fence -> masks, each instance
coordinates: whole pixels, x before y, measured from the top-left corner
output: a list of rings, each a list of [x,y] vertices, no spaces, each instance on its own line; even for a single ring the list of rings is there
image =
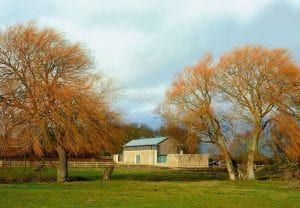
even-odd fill
[[[168,168],[176,170],[183,170],[207,172],[221,172],[226,171],[226,166],[224,165],[219,166],[201,167],[174,167],[172,168],[168,167],[152,166],[134,165],[130,165],[108,161],[109,162],[97,161],[77,161],[69,160],[68,162],[68,166],[72,168],[95,168],[111,166],[112,165],[116,167],[123,167],[121,166],[130,167],[134,167],[138,166],[142,167],[161,168]],[[56,167],[58,163],[58,161],[45,160],[37,161],[26,161],[6,160],[0,160],[0,168],[5,167],[32,167],[36,168],[47,167]],[[255,167],[256,171],[264,170],[268,169],[272,169],[276,168],[278,170],[282,170],[292,166],[281,165],[277,166],[271,165],[256,165]],[[297,167],[299,166],[295,165],[293,166]]]
[[[1,161],[0,162],[0,167],[32,167],[36,168],[43,167],[56,167],[58,163],[58,161],[17,161],[7,160],[3,160]],[[105,167],[113,165],[117,165],[113,162],[100,162],[80,161],[68,161],[68,165],[69,167],[80,168],[92,168]]]

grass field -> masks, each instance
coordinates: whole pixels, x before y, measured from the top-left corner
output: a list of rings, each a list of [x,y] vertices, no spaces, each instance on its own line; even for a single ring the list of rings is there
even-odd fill
[[[3,184],[0,185],[0,207],[90,207],[202,207],[249,207],[253,208],[258,207],[299,207],[300,203],[300,189],[291,188],[291,182],[280,181],[276,180],[256,181],[246,181],[232,182],[225,180],[226,175],[222,174],[217,175],[217,179],[209,174],[203,174],[187,172],[156,169],[124,168],[120,168],[115,170],[111,181],[104,182],[100,180],[102,169],[71,169],[70,174],[73,181],[63,184],[57,184],[54,182],[42,182]],[[55,176],[55,169],[46,169],[41,172],[37,173],[29,169],[15,169],[0,169],[0,179],[6,176],[14,177],[22,175],[23,179],[31,175],[35,178],[39,176],[41,180],[54,180]]]

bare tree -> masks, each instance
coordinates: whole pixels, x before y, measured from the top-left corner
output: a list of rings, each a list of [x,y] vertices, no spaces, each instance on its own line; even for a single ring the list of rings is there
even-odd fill
[[[116,93],[110,82],[101,75],[96,76],[90,73],[94,66],[88,51],[78,43],[72,43],[65,39],[63,35],[51,28],[40,28],[32,23],[10,26],[0,34],[0,78],[1,108],[5,108],[2,114],[1,126],[6,122],[12,122],[14,127],[11,135],[11,139],[22,138],[22,148],[40,155],[48,151],[56,151],[59,158],[59,164],[57,170],[57,182],[65,182],[68,176],[67,167],[67,159],[68,153],[77,153],[85,151],[98,151],[102,149],[112,149],[119,145],[118,135],[120,131],[119,125],[120,115],[112,109],[112,103]]]
[[[215,109],[213,105],[213,98],[216,92],[215,71],[212,65],[212,59],[211,55],[206,55],[196,65],[187,67],[184,71],[177,76],[171,87],[168,91],[164,102],[159,106],[158,111],[166,121],[175,125],[184,126],[188,132],[191,132],[199,138],[201,142],[210,142],[216,144],[226,162],[226,166],[228,171],[230,180],[236,180],[237,176],[237,170],[227,149],[225,136],[222,132],[222,125],[219,119],[216,115]]]
[[[249,122],[252,127],[248,154],[247,159],[246,178],[249,180],[255,179],[254,166],[254,158],[257,148],[258,140],[275,112],[280,108],[288,108],[287,102],[290,93],[296,90],[293,80],[300,73],[286,49],[269,49],[258,46],[247,46],[242,48],[238,48],[222,56],[217,67],[217,82],[219,90],[224,94],[224,98],[229,100],[236,105],[236,109],[240,114],[240,118]]]

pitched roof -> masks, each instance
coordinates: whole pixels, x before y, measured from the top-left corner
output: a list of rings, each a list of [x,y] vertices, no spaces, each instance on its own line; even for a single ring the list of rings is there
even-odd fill
[[[123,145],[124,147],[133,146],[140,146],[153,145],[157,145],[163,141],[167,139],[167,137],[156,137],[158,138],[154,138],[140,139],[132,140],[127,143],[124,145]]]

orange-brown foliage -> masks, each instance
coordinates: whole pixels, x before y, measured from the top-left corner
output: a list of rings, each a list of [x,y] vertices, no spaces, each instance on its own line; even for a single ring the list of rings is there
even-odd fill
[[[178,126],[171,123],[165,123],[164,127],[161,129],[160,133],[163,135],[168,136],[172,138],[177,140],[181,146],[181,147],[184,152],[184,153],[195,154],[199,152],[198,147],[200,141],[198,136],[195,134],[189,131],[183,127]]]
[[[286,157],[290,160],[295,160],[300,161],[300,125],[299,120],[290,116],[286,114],[280,114],[276,115],[276,116],[273,121],[273,126],[272,124],[271,133],[272,141],[275,146],[278,152],[278,150],[283,152]]]
[[[199,139],[216,143],[220,133],[220,125],[214,114],[212,107],[212,98],[215,91],[214,72],[212,65],[212,57],[209,53],[201,59],[196,65],[186,67],[183,72],[177,75],[166,95],[164,102],[159,106],[158,111],[166,121],[174,126],[180,125],[186,129],[193,138],[198,135]],[[193,141],[197,141],[194,138]]]
[[[254,168],[254,162],[258,141],[262,133],[272,118],[272,114],[284,109],[289,108],[289,97],[298,90],[295,84],[295,79],[298,75],[299,71],[296,65],[290,57],[288,50],[284,49],[269,49],[259,46],[245,46],[247,47],[237,48],[230,52],[222,56],[217,67],[217,79],[218,89],[225,95],[224,98],[229,99],[235,106],[240,115],[240,119],[244,119],[252,125],[252,135],[250,139],[247,163],[247,179],[255,179]]]
[[[79,44],[70,42],[52,28],[40,28],[30,22],[29,24],[19,24],[8,28],[0,34],[0,93],[2,98],[1,103],[1,126],[11,130],[7,132],[10,138],[19,139],[19,144],[28,151],[32,151],[39,156],[46,151],[53,151],[57,146],[61,146],[68,152],[76,153],[87,151],[112,150],[120,144],[119,139],[121,132],[119,127],[120,115],[111,108],[115,93],[109,81],[100,76],[89,73],[93,67],[93,63],[86,49]]]
[[[286,106],[285,102],[290,93],[297,90],[294,84],[295,78],[299,72],[297,67],[290,57],[288,50],[284,49],[269,49],[259,46],[245,46],[247,47],[238,48],[222,56],[218,65],[218,87],[222,92],[226,94],[229,99],[237,104],[241,108],[249,112],[248,120],[263,126],[261,123],[265,117],[270,115],[269,114],[280,106]]]
[[[178,75],[166,95],[164,102],[159,106],[158,111],[168,124],[182,128],[189,133],[185,136],[187,146],[195,148],[190,150],[192,153],[197,151],[199,142],[210,142],[216,144],[219,149],[222,156],[225,160],[230,180],[236,180],[237,176],[237,171],[227,150],[225,138],[222,132],[220,121],[215,114],[215,110],[213,107],[213,98],[216,92],[215,73],[214,69],[212,66],[212,58],[210,54],[202,58],[196,65],[185,68],[183,72]]]

